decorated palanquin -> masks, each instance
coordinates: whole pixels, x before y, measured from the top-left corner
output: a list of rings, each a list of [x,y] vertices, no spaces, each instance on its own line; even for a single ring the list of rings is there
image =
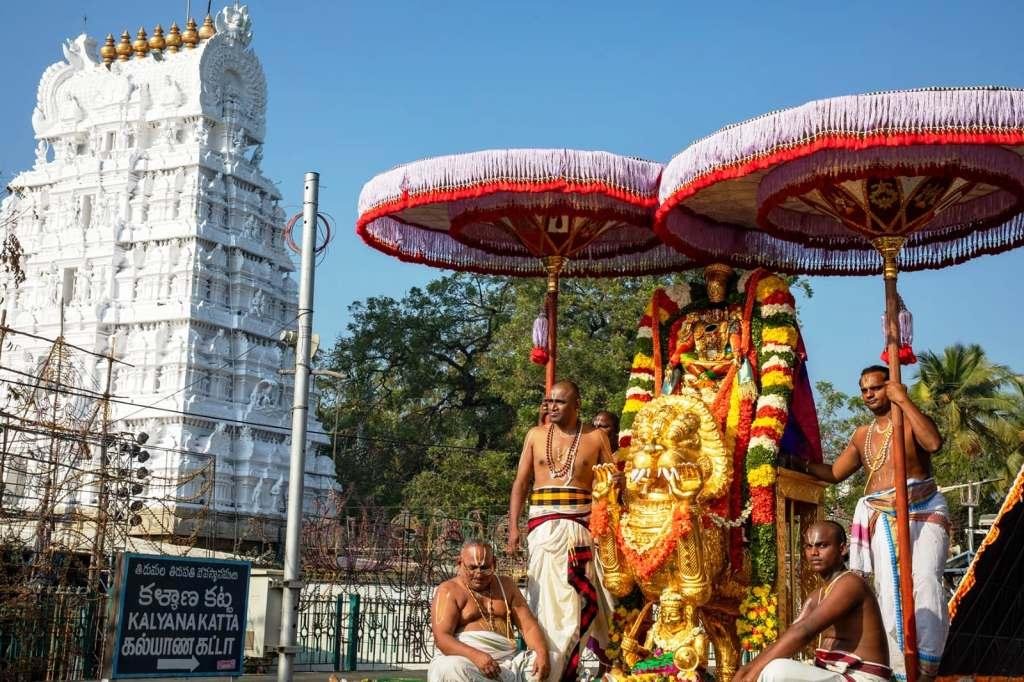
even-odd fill
[[[804,368],[805,353],[797,324],[794,300],[785,279],[760,269],[738,275],[725,265],[706,267],[704,282],[656,290],[642,319],[621,424],[618,464],[624,476],[614,477],[612,464],[596,470],[592,527],[607,590],[637,608],[616,610],[617,680],[697,679],[706,662],[708,642],[714,647],[717,680],[731,681],[742,651],[762,649],[794,615],[789,604],[810,586],[799,563],[799,526],[820,515],[821,486],[779,467],[781,457],[821,461],[820,437],[810,386]],[[798,501],[786,498],[787,490],[799,490]]]

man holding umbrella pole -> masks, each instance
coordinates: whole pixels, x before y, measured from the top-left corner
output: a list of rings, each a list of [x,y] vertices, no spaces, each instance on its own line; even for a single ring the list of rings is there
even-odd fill
[[[948,629],[948,617],[942,579],[949,541],[949,521],[946,503],[931,474],[931,457],[942,447],[942,439],[934,422],[909,399],[905,385],[889,379],[889,368],[875,365],[863,369],[860,379],[861,397],[874,416],[870,424],[857,428],[846,448],[831,465],[800,461],[793,464],[821,480],[834,484],[845,480],[863,466],[867,475],[864,496],[858,501],[851,531],[850,568],[864,574],[872,574],[889,643],[891,666],[899,677],[903,670],[903,640],[896,547],[894,469],[891,453],[895,427],[892,418],[892,404],[898,405],[904,416],[902,437],[905,451],[912,545],[913,586],[917,631],[918,657],[922,680],[932,679],[937,672]]]

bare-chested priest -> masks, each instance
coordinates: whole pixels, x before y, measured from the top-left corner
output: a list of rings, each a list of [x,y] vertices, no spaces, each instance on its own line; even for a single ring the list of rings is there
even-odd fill
[[[862,370],[859,383],[862,400],[874,415],[871,423],[856,429],[848,445],[832,464],[795,461],[796,467],[828,483],[840,483],[862,468],[867,475],[864,496],[857,502],[851,527],[850,568],[866,575],[871,574],[889,639],[890,663],[897,680],[906,678],[903,632],[899,591],[900,571],[894,550],[896,534],[895,456],[890,456],[895,437],[892,410],[898,404],[904,416],[903,434],[910,522],[912,577],[915,609],[919,679],[924,682],[934,679],[938,672],[949,626],[944,580],[945,563],[948,555],[950,524],[947,503],[932,475],[931,459],[943,447],[943,439],[934,421],[920,410],[909,397],[906,386],[890,379],[888,367],[873,365]]]
[[[888,645],[878,603],[870,586],[859,574],[845,568],[844,557],[847,551],[846,533],[840,525],[831,521],[819,521],[806,528],[803,539],[804,557],[811,569],[823,579],[824,586],[813,592],[804,604],[800,616],[782,634],[779,639],[737,672],[733,682],[794,682],[803,681],[842,682],[849,679],[858,682],[889,682],[892,672],[888,665]],[[810,643],[815,642],[815,660],[812,666],[789,659]]]
[[[527,544],[529,553],[527,599],[545,634],[554,659],[549,680],[576,679],[581,651],[591,635],[603,646],[607,631],[604,614],[608,611],[592,553],[592,539],[588,528],[594,465],[612,462],[608,438],[604,432],[580,420],[580,390],[573,381],[562,381],[555,384],[546,400],[550,423],[532,428],[526,437],[511,495],[510,507],[509,552],[518,552],[520,537],[518,520],[531,485]]]
[[[550,666],[550,658],[545,639],[539,625],[529,609],[523,596],[511,578],[496,575],[494,551],[487,543],[471,539],[463,545],[458,561],[457,576],[441,584],[437,589],[432,607],[432,628],[436,645],[441,653],[433,659],[428,670],[428,682],[480,682],[490,679],[506,682],[534,682],[546,679]],[[518,651],[513,628],[518,628],[527,646],[527,651]]]

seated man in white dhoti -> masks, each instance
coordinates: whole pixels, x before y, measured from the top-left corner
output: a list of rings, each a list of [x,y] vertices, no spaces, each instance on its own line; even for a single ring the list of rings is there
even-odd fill
[[[440,654],[433,659],[428,670],[428,682],[477,682],[490,679],[506,682],[533,682],[546,679],[550,668],[550,659],[545,638],[537,621],[529,609],[523,596],[511,578],[496,575],[494,553],[489,544],[471,539],[464,544],[458,559],[457,576],[441,584],[436,591],[431,610],[433,635]],[[516,643],[514,628],[518,628],[528,649],[520,652]]]
[[[819,521],[808,527],[803,534],[804,558],[810,568],[822,578],[825,585],[812,593],[804,604],[800,616],[782,634],[779,639],[737,672],[732,682],[789,682],[808,681],[831,682],[888,682],[893,672],[887,665],[888,655],[887,639],[878,603],[871,588],[862,576],[844,567],[844,556],[847,551],[846,533],[840,525],[831,521]],[[812,665],[789,659],[816,639],[815,659]]]

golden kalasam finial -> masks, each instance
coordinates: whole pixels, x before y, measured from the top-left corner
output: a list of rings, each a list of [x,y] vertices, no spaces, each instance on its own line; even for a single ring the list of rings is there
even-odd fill
[[[140,27],[137,33],[136,39],[133,44],[133,48],[136,59],[143,59],[148,55],[149,49],[149,45],[146,32],[144,28]]]
[[[164,36],[164,32],[161,25],[158,23],[154,29],[153,35],[149,40],[149,46],[152,51],[156,53],[160,53],[166,48],[166,41]]]
[[[207,40],[217,33],[211,14],[207,14],[202,25],[198,31],[198,35],[201,40]]]
[[[166,41],[166,47],[169,53],[174,53],[178,52],[182,43],[182,38],[180,30],[176,22],[172,22]]]
[[[185,46],[190,49],[195,48],[199,41],[199,37],[196,22],[194,18],[189,18],[186,25],[186,29],[182,34],[182,41]]]
[[[116,47],[117,56],[119,61],[128,61],[132,54],[132,46],[129,33],[126,30],[121,33],[120,41]]]
[[[100,49],[100,55],[105,65],[109,65],[117,58],[117,50],[115,44],[113,34],[108,34],[104,44]]]

